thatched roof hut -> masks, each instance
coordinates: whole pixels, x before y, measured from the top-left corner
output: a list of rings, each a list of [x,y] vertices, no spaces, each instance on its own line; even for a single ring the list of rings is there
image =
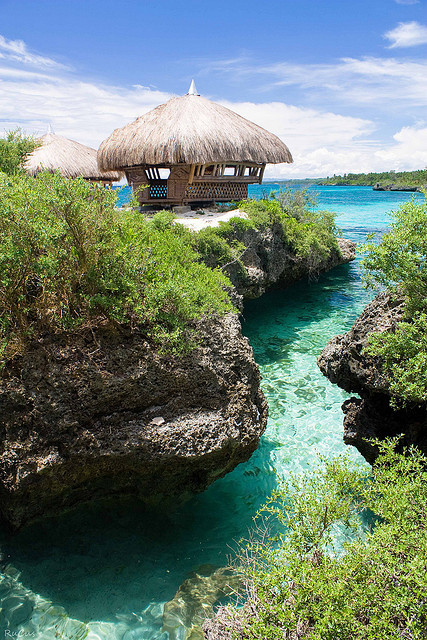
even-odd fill
[[[173,98],[124,127],[115,130],[100,146],[98,153],[98,163],[101,170],[125,170],[129,182],[134,187],[149,185],[141,194],[141,203],[175,204],[196,201],[227,201],[246,197],[248,183],[261,183],[265,165],[269,163],[289,163],[293,161],[289,149],[278,137],[226,108],[198,95],[193,82],[187,95]],[[170,170],[167,180],[161,170]]]
[[[41,143],[27,158],[23,166],[26,172],[33,176],[44,170],[53,172],[58,171],[66,178],[82,177],[88,180],[107,183],[120,180],[123,174],[117,171],[102,172],[98,167],[97,160],[97,150],[56,134],[49,132],[40,138]]]

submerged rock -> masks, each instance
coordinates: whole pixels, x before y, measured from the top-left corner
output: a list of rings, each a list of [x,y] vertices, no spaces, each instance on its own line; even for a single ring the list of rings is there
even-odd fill
[[[380,359],[365,355],[363,351],[371,334],[392,331],[401,320],[404,312],[404,303],[402,299],[393,297],[390,293],[385,292],[376,296],[372,302],[368,304],[349,332],[333,338],[325,347],[318,360],[318,364],[323,374],[346,391],[359,394],[359,398],[353,397],[345,401],[342,407],[344,414],[344,441],[356,447],[369,462],[373,462],[378,454],[377,448],[367,440],[374,438],[383,439],[402,434],[401,446],[416,445],[427,454],[427,407],[423,405],[413,405],[397,410],[390,406],[391,393],[387,376],[383,373]]]
[[[166,603],[164,607],[162,631],[167,632],[170,640],[203,640],[204,636],[202,629],[202,625],[205,620],[213,615],[213,605],[220,599],[233,594],[241,587],[241,578],[226,567],[217,568],[211,565],[202,565],[183,582],[172,600]],[[183,627],[187,630],[182,634]]]
[[[214,481],[248,458],[256,448],[266,425],[267,405],[260,387],[260,375],[247,339],[242,336],[238,317],[229,315],[201,324],[202,345],[183,358],[162,356],[152,349],[141,334],[126,327],[100,327],[84,334],[60,334],[48,336],[37,343],[23,356],[13,361],[3,373],[0,397],[1,454],[0,459],[0,512],[8,522],[17,527],[39,515],[55,513],[79,502],[104,496],[134,494],[148,503],[174,500],[179,495],[203,491]]]

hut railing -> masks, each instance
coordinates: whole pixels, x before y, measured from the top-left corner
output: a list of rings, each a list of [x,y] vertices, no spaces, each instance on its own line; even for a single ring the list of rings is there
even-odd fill
[[[239,200],[247,198],[248,194],[248,186],[246,182],[208,182],[195,182],[192,184],[188,184],[185,191],[185,200],[191,200],[224,201]]]

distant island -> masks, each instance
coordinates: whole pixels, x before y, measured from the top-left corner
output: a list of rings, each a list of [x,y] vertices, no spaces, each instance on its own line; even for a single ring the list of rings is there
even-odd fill
[[[281,177],[279,178],[266,178],[263,184],[275,184],[282,185],[286,187],[291,186],[303,186],[307,187],[320,184],[321,181],[327,180],[327,178],[320,178],[322,177],[314,178],[290,179],[285,179]]]
[[[350,173],[342,175],[335,175],[317,180],[316,184],[320,185],[349,186],[371,186],[376,189],[381,190],[407,190],[409,191],[420,190],[427,187],[427,169],[422,170],[399,172],[393,171],[377,173],[362,173],[358,174]]]

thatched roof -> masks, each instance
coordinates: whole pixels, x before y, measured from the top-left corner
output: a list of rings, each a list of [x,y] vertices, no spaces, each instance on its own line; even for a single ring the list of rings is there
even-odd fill
[[[175,97],[122,128],[116,129],[100,146],[98,153],[98,164],[104,171],[144,164],[158,165],[167,164],[203,164],[209,162],[224,162],[289,163],[293,161],[289,149],[277,136],[226,108],[192,92],[182,97]]]
[[[31,175],[35,176],[38,173],[44,170],[52,171],[59,170],[62,176],[69,178],[83,177],[88,179],[110,181],[117,181],[121,179],[122,175],[117,171],[105,173],[100,171],[97,162],[97,154],[96,150],[64,137],[52,133],[48,133],[40,138],[41,145],[34,150],[27,158],[23,166],[24,170]]]

